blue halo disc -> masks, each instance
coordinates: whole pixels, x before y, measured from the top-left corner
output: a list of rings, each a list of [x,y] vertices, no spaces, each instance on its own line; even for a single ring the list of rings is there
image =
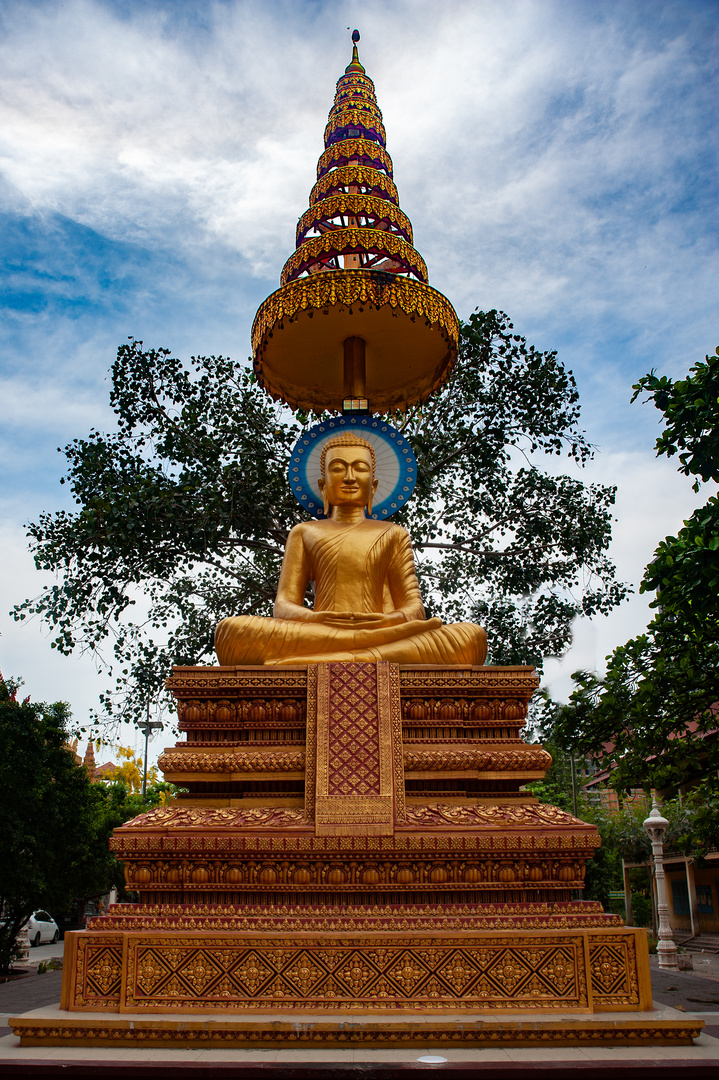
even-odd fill
[[[315,425],[302,434],[292,451],[288,471],[290,487],[301,506],[315,518],[324,518],[322,497],[319,487],[321,450],[325,441],[350,431],[371,444],[375,452],[378,487],[373,502],[372,519],[385,520],[404,506],[413,493],[417,476],[417,462],[409,442],[394,426],[371,416],[339,416]]]

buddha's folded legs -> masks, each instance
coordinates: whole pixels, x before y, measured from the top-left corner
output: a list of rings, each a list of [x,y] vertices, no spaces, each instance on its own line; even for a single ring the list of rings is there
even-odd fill
[[[437,629],[414,635],[407,639],[390,643],[368,650],[373,654],[371,659],[409,664],[413,663],[447,665],[468,664],[476,667],[484,664],[487,653],[487,640],[485,631],[480,626],[468,623],[444,625]]]
[[[224,666],[243,665],[263,665],[286,653],[296,651],[297,637],[295,626],[300,626],[290,621],[252,616],[237,616],[222,620],[218,625],[215,632],[215,647],[220,664]]]
[[[246,616],[227,618],[218,625],[215,636],[215,645],[219,661],[223,666],[244,665],[282,665],[332,660],[387,660],[400,663],[482,665],[487,655],[486,635],[481,627],[467,623],[444,626],[439,619],[416,620],[395,626],[361,630],[335,629],[325,624]]]

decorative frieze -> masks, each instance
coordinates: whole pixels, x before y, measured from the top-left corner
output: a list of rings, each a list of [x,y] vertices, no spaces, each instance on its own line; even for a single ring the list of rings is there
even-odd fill
[[[648,966],[642,959],[646,932],[632,929],[532,932],[437,933],[427,926],[419,934],[359,931],[318,934],[265,933],[261,934],[164,931],[105,933],[84,932],[74,944],[74,979],[67,1007],[71,1010],[107,1010],[164,1012],[240,1008],[245,1012],[286,1011],[353,1013],[372,1011],[421,1013],[455,1012],[478,1014],[494,1010],[593,1011],[645,1009],[651,1006]]]

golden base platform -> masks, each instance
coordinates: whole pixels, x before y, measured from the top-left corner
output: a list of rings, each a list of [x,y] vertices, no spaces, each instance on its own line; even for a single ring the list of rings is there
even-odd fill
[[[426,1039],[460,1046],[539,1041],[691,1041],[702,1022],[645,1023],[651,1000],[646,934],[580,897],[585,863],[599,843],[595,828],[558,809],[538,803],[523,787],[544,774],[550,756],[519,737],[537,681],[532,669],[522,667],[412,667],[380,662],[319,664],[278,668],[178,668],[170,681],[185,739],[159,758],[166,777],[186,789],[180,799],[116,829],[112,843],[141,902],[115,905],[81,932],[66,935],[61,1023],[13,1022],[24,1042],[85,1039],[103,1044],[197,1045],[204,1040],[225,1045],[315,1045],[342,1039],[374,1046]]]
[[[553,1016],[524,1013],[510,1017],[453,1015],[379,1016],[373,1013],[316,1016],[311,1014],[278,1012],[251,1020],[230,1011],[216,1010],[210,1015],[184,1014],[160,1015],[87,1013],[73,1016],[56,1009],[40,1009],[9,1021],[23,1047],[61,1045],[69,1050],[86,1046],[159,1049],[250,1049],[347,1050],[363,1048],[442,1052],[464,1048],[486,1049],[531,1047],[553,1049],[574,1047],[689,1046],[700,1034],[705,1022],[663,1007],[628,1015],[618,1012],[589,1017],[566,1012]]]

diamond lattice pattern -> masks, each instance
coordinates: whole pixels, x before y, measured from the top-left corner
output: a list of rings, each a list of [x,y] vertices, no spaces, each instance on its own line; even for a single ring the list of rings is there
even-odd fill
[[[329,794],[345,796],[368,796],[380,794],[380,760],[378,738],[379,733],[376,678],[376,665],[343,663],[330,665],[330,712],[329,753],[330,771]]]
[[[439,1001],[511,1002],[554,1007],[580,1002],[576,956],[570,948],[518,948],[506,945],[491,950],[469,945],[428,948],[393,947],[362,950],[345,945],[337,948],[290,948],[273,946],[253,949],[225,947],[184,949],[140,946],[136,958],[134,1004],[161,1004],[164,1000],[189,1004],[253,1001],[257,1007],[266,999],[289,1004],[333,1002],[341,1004],[380,1002],[395,1007],[403,1002],[435,1004]]]

